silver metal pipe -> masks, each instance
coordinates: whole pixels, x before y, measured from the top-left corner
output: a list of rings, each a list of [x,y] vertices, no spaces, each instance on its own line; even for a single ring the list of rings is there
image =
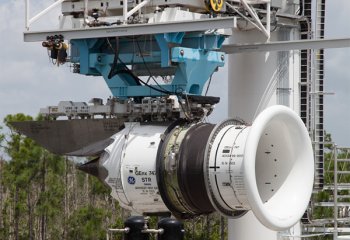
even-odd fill
[[[132,15],[143,7],[149,3],[149,0],[146,0],[140,3],[131,10],[128,12],[127,11],[127,15],[126,19]]]
[[[160,234],[164,233],[164,229],[145,229],[141,231],[142,233],[155,234]]]

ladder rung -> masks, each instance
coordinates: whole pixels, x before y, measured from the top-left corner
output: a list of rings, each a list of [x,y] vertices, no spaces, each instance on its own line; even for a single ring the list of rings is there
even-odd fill
[[[319,203],[314,203],[315,206],[333,207],[334,206],[334,202],[317,202]],[[350,202],[337,202],[337,206],[340,207],[350,206]]]
[[[338,171],[338,174],[350,174],[350,171]]]
[[[338,184],[337,189],[340,190],[350,190],[350,184]],[[334,189],[334,185],[325,185],[324,188],[326,190],[332,190]]]
[[[350,162],[350,159],[337,159],[338,162]]]
[[[338,198],[350,198],[350,195],[338,195]]]

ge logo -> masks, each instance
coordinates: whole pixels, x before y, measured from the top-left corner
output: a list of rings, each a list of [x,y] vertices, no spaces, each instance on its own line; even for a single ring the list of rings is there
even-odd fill
[[[128,183],[132,185],[134,185],[136,181],[136,179],[134,177],[130,176],[128,178]]]

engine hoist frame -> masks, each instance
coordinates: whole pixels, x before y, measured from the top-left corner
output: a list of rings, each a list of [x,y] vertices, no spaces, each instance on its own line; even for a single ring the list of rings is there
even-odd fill
[[[121,38],[75,39],[71,40],[71,62],[79,65],[79,74],[98,76],[103,76],[114,97],[125,99],[130,97],[161,96],[169,94],[184,94],[201,95],[204,87],[206,83],[213,73],[225,65],[225,54],[216,50],[220,49],[225,39],[225,36],[217,33],[210,33],[200,32],[194,33],[176,32],[151,35],[134,36]],[[170,84],[165,83],[161,84],[149,83],[141,84],[138,80],[139,77],[134,75],[133,70],[142,69],[147,74],[142,74],[154,79],[155,76],[172,76],[172,80]],[[131,69],[126,67],[131,66]]]

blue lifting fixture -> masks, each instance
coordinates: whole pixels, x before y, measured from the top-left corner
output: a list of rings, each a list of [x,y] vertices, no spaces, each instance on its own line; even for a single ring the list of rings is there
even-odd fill
[[[80,74],[96,76],[102,76],[105,80],[114,97],[122,99],[133,97],[155,97],[172,94],[177,95],[185,94],[202,96],[203,88],[212,75],[219,67],[223,67],[225,63],[225,53],[217,51],[221,48],[226,36],[214,31],[209,32],[187,32],[165,33],[150,35],[142,35],[123,37],[112,37],[98,38],[76,39],[71,39],[71,62],[78,65]],[[154,77],[167,77],[172,76],[168,83],[158,83]]]

